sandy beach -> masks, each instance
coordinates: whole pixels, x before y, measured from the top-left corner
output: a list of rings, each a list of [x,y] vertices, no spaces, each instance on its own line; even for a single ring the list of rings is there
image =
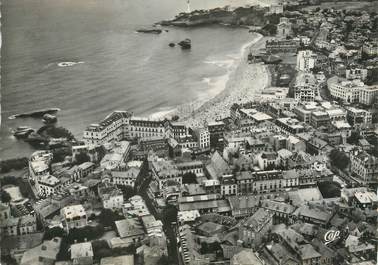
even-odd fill
[[[187,126],[195,127],[202,126],[204,122],[209,121],[207,122],[218,120],[229,116],[230,107],[235,103],[244,103],[252,101],[257,93],[270,86],[270,76],[269,71],[264,64],[250,64],[247,62],[247,58],[249,51],[256,51],[265,47],[265,41],[270,38],[261,36],[255,42],[248,46],[244,47],[244,51],[236,68],[231,74],[224,90],[212,99],[205,102],[198,101],[189,103],[185,105],[178,107],[176,114],[180,117],[180,121],[184,122]]]

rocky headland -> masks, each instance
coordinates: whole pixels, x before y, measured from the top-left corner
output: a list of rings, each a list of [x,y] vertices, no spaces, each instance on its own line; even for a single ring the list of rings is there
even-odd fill
[[[197,26],[210,25],[214,24],[230,26],[258,26],[262,27],[269,23],[271,18],[265,14],[267,14],[267,8],[264,8],[255,6],[247,7],[240,7],[232,9],[231,7],[216,8],[208,10],[196,10],[190,13],[181,13],[177,15],[174,19],[170,20],[166,20],[156,23],[165,26],[194,27]]]

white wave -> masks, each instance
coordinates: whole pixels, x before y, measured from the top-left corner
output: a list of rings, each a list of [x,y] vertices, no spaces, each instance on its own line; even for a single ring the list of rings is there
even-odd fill
[[[82,64],[86,62],[81,61],[75,62],[67,61],[63,61],[65,62],[60,62],[56,64],[60,67],[70,67],[78,64]]]
[[[228,59],[224,60],[214,60],[204,61],[204,63],[208,64],[212,64],[217,66],[223,68],[229,69],[230,68],[235,64],[235,60],[230,59],[226,60]]]
[[[209,85],[211,84],[211,78],[207,77],[206,77],[202,79],[202,83],[203,82]]]
[[[240,49],[239,53],[235,53],[226,55],[226,57],[231,59],[215,60],[207,60],[203,62],[207,64],[212,64],[222,68],[230,69],[235,66],[238,62],[238,61],[242,59],[246,51],[249,47],[257,42],[264,36],[260,35],[256,36],[253,40],[249,42],[244,44]]]
[[[209,99],[214,97],[220,93],[224,90],[232,72],[228,71],[226,74],[218,76],[213,77],[209,77],[203,78],[203,80],[202,81],[208,85],[209,89],[206,89],[202,94],[201,92],[200,98],[204,99],[205,98]]]
[[[153,113],[154,114],[149,115],[149,119],[154,120],[160,120],[166,118],[173,115],[176,111],[176,108],[164,108],[158,111]]]

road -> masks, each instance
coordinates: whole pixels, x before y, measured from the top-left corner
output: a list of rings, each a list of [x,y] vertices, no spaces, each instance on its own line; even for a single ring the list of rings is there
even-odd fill
[[[137,186],[136,190],[138,195],[142,196],[142,197],[145,201],[150,213],[152,213],[156,219],[160,219],[163,223],[163,228],[167,238],[168,258],[171,264],[173,265],[182,264],[181,259],[178,254],[178,246],[176,238],[176,234],[173,227],[172,227],[170,223],[166,222],[165,221],[155,209],[151,200],[147,194],[147,190],[149,185],[151,181],[151,176],[146,176],[142,182],[141,180],[141,184]]]

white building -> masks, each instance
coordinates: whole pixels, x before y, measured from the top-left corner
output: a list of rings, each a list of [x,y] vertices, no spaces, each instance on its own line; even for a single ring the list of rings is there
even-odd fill
[[[285,87],[268,87],[270,88],[266,88],[258,95],[256,95],[257,99],[261,102],[263,101],[266,102],[276,101],[281,100],[286,98],[289,90],[289,88]]]
[[[374,103],[378,96],[378,85],[370,86],[365,85],[362,81],[358,79],[354,80],[348,80],[335,76],[327,80],[328,88],[332,97],[339,99],[346,103],[361,103],[366,105],[370,105]]]
[[[238,194],[237,185],[235,179],[233,175],[223,175],[221,178],[220,185],[221,183],[221,195],[224,196],[229,196]]]
[[[356,79],[364,81],[366,80],[368,72],[367,69],[357,68],[347,68],[346,71],[346,79],[350,80],[354,80]]]
[[[289,18],[283,17],[280,18],[280,22],[277,26],[277,36],[282,37],[280,38],[285,38],[292,35],[292,24],[289,20]]]
[[[43,196],[48,196],[53,195],[57,193],[61,190],[62,185],[59,179],[51,175],[45,175],[41,177],[37,183],[36,181],[36,187],[39,194]]]
[[[317,58],[317,55],[311,50],[299,50],[297,56],[297,66],[296,66],[298,71],[310,72],[315,66]]]
[[[371,86],[365,86],[360,89],[359,94],[359,103],[366,105],[371,105],[377,102],[378,100],[378,85],[375,85]]]
[[[98,124],[92,124],[85,129],[83,138],[86,145],[93,145],[95,144],[100,145],[109,142],[116,141],[120,141],[124,139],[149,139],[159,137],[163,138],[174,137],[177,139],[186,135],[187,133],[187,129],[184,124],[176,123],[172,123],[167,120],[158,120],[132,116],[132,113],[125,111],[115,111],[109,115],[102,121]]]
[[[279,158],[276,152],[263,152],[258,155],[257,155],[256,159],[260,169],[262,170],[273,169],[279,164]]]
[[[149,139],[155,137],[166,137],[171,133],[171,129],[170,125],[168,121],[160,120],[155,120],[139,117],[131,117],[130,119],[129,134],[130,138]]]
[[[329,117],[331,122],[338,121],[346,121],[346,111],[344,109],[338,108],[332,108],[334,109],[329,109],[325,110]]]
[[[269,6],[269,13],[274,14],[282,14],[283,12],[283,7],[282,3],[277,3],[279,4],[273,4]]]
[[[92,124],[85,129],[83,136],[83,140],[87,145],[100,144],[100,145],[104,143],[109,142],[116,140],[118,141],[123,139],[128,136],[129,128],[129,121],[132,114],[126,111],[115,111],[109,115],[102,121],[98,124]]]
[[[356,129],[357,128],[359,128],[372,124],[372,116],[371,112],[368,111],[363,109],[360,109],[352,107],[346,107],[347,113],[347,119],[348,123]]]
[[[124,203],[122,207],[122,211],[124,215],[126,218],[135,217],[140,217],[148,215],[150,215],[150,213],[146,204],[141,196],[137,195],[131,197],[128,202]]]
[[[112,178],[112,182],[117,185],[128,186],[134,187],[136,180],[140,173],[140,169],[135,167],[131,167],[126,170],[118,171],[112,171],[111,174]]]
[[[38,181],[42,176],[49,175],[50,169],[49,167],[52,160],[53,156],[51,152],[46,150],[40,150],[42,151],[37,151],[32,154],[29,160],[29,177],[33,180]]]
[[[194,130],[197,137],[198,143],[199,148],[204,149],[205,149],[210,147],[210,133],[208,129],[204,127],[202,128],[198,128]]]
[[[319,94],[319,88],[315,77],[312,73],[299,72],[295,80],[294,87],[294,99],[300,102],[310,102],[315,100],[315,99]]]
[[[370,56],[374,56],[378,55],[378,44],[374,43],[376,44],[369,43],[365,43],[362,48],[362,51],[366,54]]]
[[[124,204],[124,200],[122,191],[115,186],[114,184],[108,182],[104,182],[100,184],[99,183],[98,192],[99,196],[102,202],[103,208],[113,210],[122,209],[122,205]]]
[[[84,208],[81,204],[77,205],[73,205],[67,206],[61,209],[61,214],[63,221],[63,225],[67,232],[71,229],[74,228],[79,228],[83,227],[87,225],[87,216],[86,212]]]
[[[378,179],[378,158],[374,156],[367,153],[366,151],[355,149],[350,153],[351,169],[351,170],[357,177],[360,180],[361,184],[366,185],[369,183],[377,183]]]

